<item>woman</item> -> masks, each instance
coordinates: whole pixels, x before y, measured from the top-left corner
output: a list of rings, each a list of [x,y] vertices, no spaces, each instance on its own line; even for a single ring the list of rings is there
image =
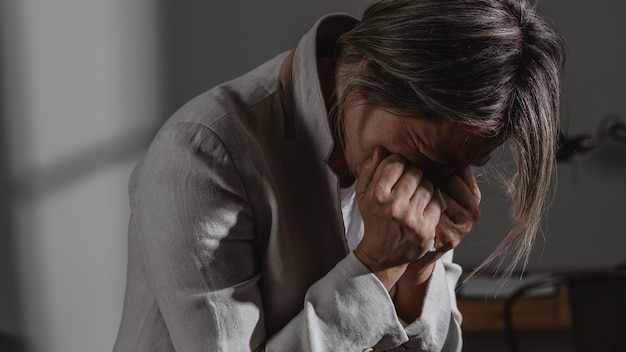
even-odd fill
[[[186,104],[164,125],[130,179],[132,217],[129,232],[129,266],[126,302],[115,351],[351,351],[374,350],[457,351],[461,349],[460,316],[453,293],[461,269],[451,261],[452,251],[478,220],[480,192],[470,166],[486,164],[493,150],[505,142],[515,159],[516,172],[512,179],[512,212],[517,224],[486,263],[512,249],[513,265],[528,252],[542,214],[553,165],[558,115],[559,78],[563,57],[560,40],[525,0],[383,0],[368,7],[360,21],[340,14],[322,17],[291,53],[282,54],[244,76],[213,89]]]

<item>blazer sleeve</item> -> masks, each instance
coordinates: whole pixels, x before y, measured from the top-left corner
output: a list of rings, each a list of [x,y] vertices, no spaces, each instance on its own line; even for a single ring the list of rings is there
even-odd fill
[[[179,122],[167,125],[157,134],[144,159],[131,179],[131,207],[133,215],[129,241],[130,245],[143,249],[139,253],[149,285],[167,330],[174,351],[238,351],[251,350],[262,345],[264,338],[262,300],[257,284],[259,277],[255,266],[253,241],[255,231],[253,215],[247,200],[246,192],[226,150],[209,129],[194,123]],[[151,329],[149,320],[144,323],[144,329]]]
[[[403,345],[407,351],[431,351],[454,352],[462,350],[462,340],[461,327],[462,317],[457,305],[455,288],[462,271],[460,266],[452,262],[453,251],[449,251],[436,262],[434,271],[428,284],[421,317],[407,326],[406,331],[409,337],[409,341]]]
[[[308,289],[301,312],[279,332],[268,337],[264,327],[264,315],[254,248],[255,234],[254,217],[243,182],[222,142],[210,129],[199,125],[190,127],[188,123],[179,123],[163,130],[154,141],[137,176],[138,181],[131,195],[131,204],[140,230],[136,232],[138,244],[142,247],[146,273],[175,351],[354,351],[361,351],[371,347],[381,351],[409,342],[409,336],[397,317],[392,301],[384,287],[366,267],[351,253],[323,278]],[[431,330],[413,333],[414,340],[422,340]]]

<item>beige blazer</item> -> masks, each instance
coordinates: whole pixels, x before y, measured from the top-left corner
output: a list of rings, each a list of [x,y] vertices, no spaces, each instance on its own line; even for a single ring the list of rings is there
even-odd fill
[[[347,249],[342,221],[337,177],[326,164],[333,144],[315,62],[317,44],[350,28],[357,20],[343,15],[331,15],[320,20],[298,45],[294,53],[292,70],[293,116],[284,115],[277,83],[279,68],[286,56],[282,54],[242,77],[219,86],[193,99],[171,117],[157,134],[144,159],[133,172],[129,185],[132,214],[128,233],[129,253],[127,287],[122,321],[114,351],[337,351],[387,350],[398,347],[418,351],[457,351],[461,349],[460,318],[454,298],[454,287],[461,270],[450,262],[450,255],[438,263],[429,286],[422,317],[405,328],[397,318],[390,295],[369,270]]]

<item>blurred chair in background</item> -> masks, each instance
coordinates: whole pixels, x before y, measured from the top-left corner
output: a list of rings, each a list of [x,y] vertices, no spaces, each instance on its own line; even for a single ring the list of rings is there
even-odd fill
[[[506,301],[504,311],[504,318],[511,351],[516,352],[520,351],[518,338],[514,323],[513,307],[517,300],[527,295],[534,290],[549,286],[560,286],[566,289],[568,293],[572,324],[571,331],[575,351],[596,352],[626,352],[626,270],[608,270],[606,271],[590,271],[555,274],[537,279],[517,289]]]

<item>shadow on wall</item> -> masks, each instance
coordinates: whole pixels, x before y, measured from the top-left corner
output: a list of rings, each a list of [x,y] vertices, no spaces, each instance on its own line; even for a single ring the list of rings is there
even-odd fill
[[[0,334],[0,352],[21,352],[25,350],[23,343],[16,337],[3,334]]]
[[[53,163],[34,163],[33,125],[37,123],[34,105],[42,105],[28,85],[47,81],[34,70],[32,60],[20,60],[30,54],[23,48],[34,42],[40,28],[32,25],[25,19],[31,14],[16,1],[7,1],[0,4],[0,51],[0,352],[37,351],[60,350],[50,342],[66,341],[57,331],[71,330],[68,317],[78,317],[87,332],[107,337],[100,327],[119,323],[99,314],[93,314],[94,324],[86,324],[78,312],[85,312],[81,300],[73,300],[73,292],[67,291],[65,284],[78,282],[86,287],[94,282],[113,282],[116,277],[100,277],[96,280],[81,282],[70,261],[79,257],[65,258],[62,253],[68,253],[72,250],[54,250],[40,251],[44,239],[59,235],[43,226],[47,232],[34,227],[43,222],[39,206],[62,190],[70,190],[82,181],[111,169],[111,166],[124,162],[145,149],[154,132],[151,126],[130,131],[126,134],[95,143],[84,148],[76,147]],[[56,264],[62,268],[62,284],[58,280],[51,284],[49,273]],[[58,96],[82,95],[61,83]],[[76,13],[60,11],[48,24],[57,29],[59,18]],[[96,95],[91,103],[106,105],[106,99]],[[54,137],[40,144],[55,150]],[[67,69],[66,79],[71,82],[77,72]],[[103,305],[99,311],[106,312],[122,308]],[[50,120],[60,117],[53,110],[44,118]],[[52,315],[53,307],[59,311],[68,312],[66,316]],[[63,309],[62,304],[67,296],[67,305],[75,310]],[[58,97],[54,94],[45,94],[51,101]],[[84,38],[94,35],[91,27]],[[32,29],[32,36],[25,35],[26,29]],[[94,137],[99,137],[98,131],[89,131]],[[48,321],[55,325],[53,330],[49,328]],[[106,87],[95,92],[108,92]],[[127,107],[122,107],[111,111],[122,111]],[[99,207],[108,213],[110,208]],[[63,52],[59,60],[67,58]],[[52,291],[63,292],[57,296]],[[94,71],[100,68],[94,63]],[[79,340],[90,340],[82,336]],[[104,30],[98,34],[105,36]],[[46,344],[45,348],[35,348]],[[60,348],[66,352],[70,348]],[[102,241],[110,243],[115,240]]]

